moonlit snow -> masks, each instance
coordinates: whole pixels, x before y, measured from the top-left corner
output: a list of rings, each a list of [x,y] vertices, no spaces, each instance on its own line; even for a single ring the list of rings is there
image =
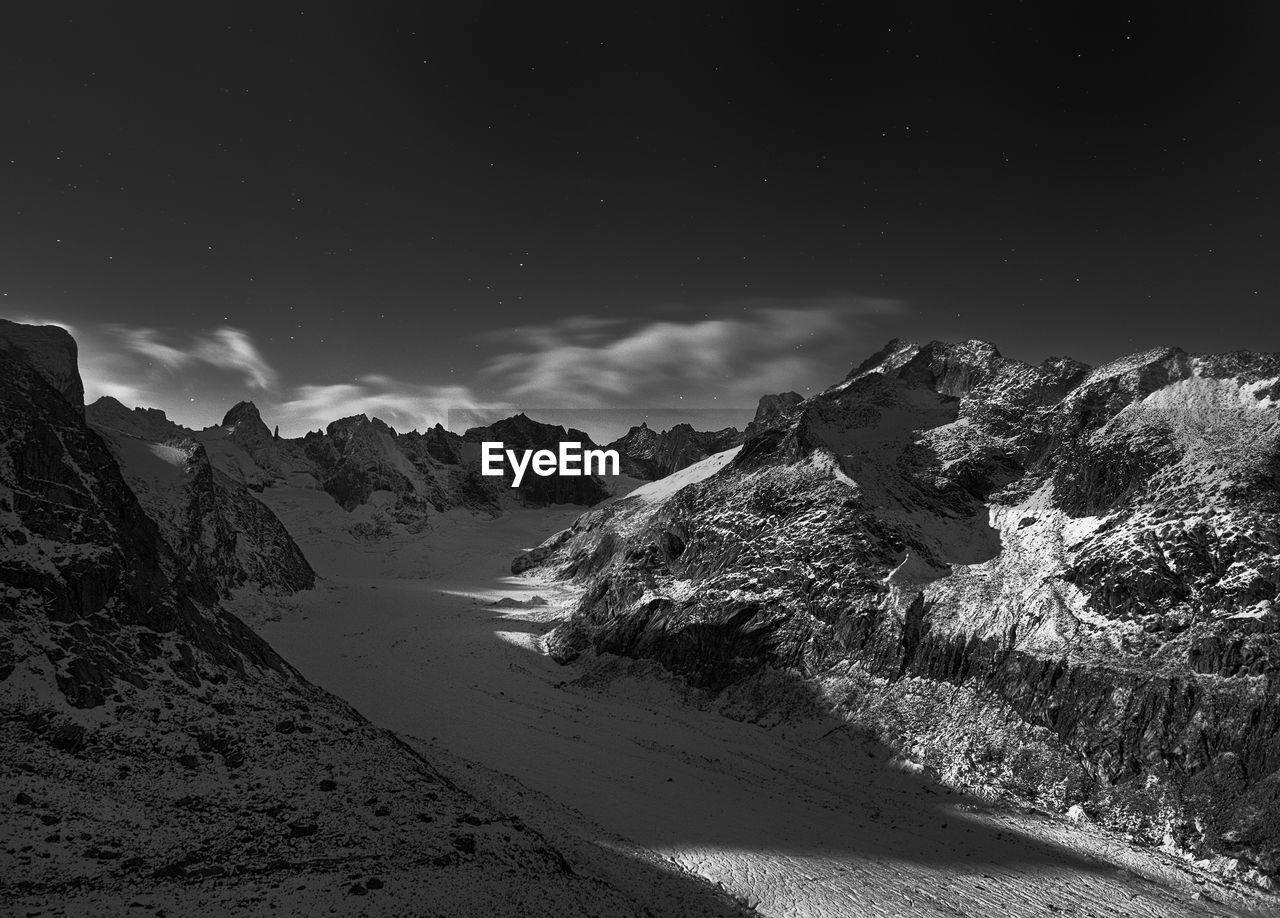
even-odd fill
[[[461,512],[436,517],[428,533],[365,543],[349,535],[350,518],[322,493],[307,488],[275,487],[263,495],[324,577],[315,590],[268,604],[246,601],[238,611],[308,678],[348,700],[376,723],[398,731],[417,747],[473,761],[477,793],[499,794],[502,804],[528,820],[566,826],[606,848],[627,838],[676,868],[701,875],[768,916],[1039,915],[1053,902],[1079,915],[1155,916],[1221,914],[1210,902],[1238,895],[1202,877],[1174,856],[1131,848],[1115,835],[1035,811],[1008,811],[965,798],[932,782],[917,762],[890,758],[830,723],[810,719],[779,725],[743,723],[709,710],[700,697],[646,664],[609,658],[559,666],[541,652],[541,635],[563,616],[575,597],[561,584],[511,577],[506,572],[509,557],[572,521],[576,508],[515,511],[498,520],[480,520]],[[733,450],[635,492],[634,498],[657,501],[724,465]]]

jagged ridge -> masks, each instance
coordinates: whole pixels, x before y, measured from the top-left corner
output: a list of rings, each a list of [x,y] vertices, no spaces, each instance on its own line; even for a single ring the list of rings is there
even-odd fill
[[[278,518],[252,494],[245,482],[215,467],[204,445],[192,433],[169,421],[163,412],[153,409],[127,409],[116,400],[104,397],[86,408],[87,421],[108,443],[133,492],[138,496],[149,516],[159,523],[163,535],[177,558],[185,559],[188,572],[221,597],[248,583],[269,593],[289,593],[312,588],[316,574]]]
[[[648,481],[660,479],[685,468],[711,455],[740,445],[743,437],[741,432],[731,427],[715,431],[698,431],[688,424],[679,424],[666,431],[655,431],[643,424],[629,428],[627,434],[607,444],[606,448],[618,450],[622,474]]]

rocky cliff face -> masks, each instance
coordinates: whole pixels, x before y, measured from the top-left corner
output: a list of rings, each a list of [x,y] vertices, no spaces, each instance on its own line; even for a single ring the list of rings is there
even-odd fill
[[[220,470],[241,481],[252,490],[260,491],[268,486],[311,475],[312,471],[297,444],[280,438],[268,428],[254,402],[239,402],[228,411],[220,425],[200,432],[198,437],[210,452]]]
[[[0,512],[3,516],[4,549],[0,565],[8,643],[0,674],[9,677],[21,661],[35,655],[46,660],[63,698],[75,708],[97,707],[124,685],[145,688],[157,677],[174,676],[197,687],[208,679],[203,669],[242,672],[246,665],[282,670],[282,662],[233,617],[200,608],[214,597],[208,581],[191,575],[176,558],[126,483],[107,447],[42,369],[0,353],[0,417],[5,431],[0,469]]]
[[[684,471],[692,483],[667,495],[652,491],[587,514],[543,554],[543,565],[587,583],[575,617],[552,636],[553,651],[565,659],[589,649],[655,658],[700,685],[718,688],[751,681],[767,670],[789,670],[826,707],[834,708],[958,785],[1085,811],[1148,840],[1190,851],[1265,883],[1280,867],[1280,542],[1280,356],[1258,354],[1194,355],[1172,348],[1143,353],[1094,369],[1064,358],[1033,366],[1007,359],[986,342],[915,344],[896,340],[814,399],[765,404],[734,461],[699,481],[698,465]]]
[[[85,410],[90,426],[106,440],[126,479],[150,518],[157,522],[165,540],[185,566],[187,574],[221,597],[246,584],[270,593],[281,594],[312,588],[315,574],[284,526],[251,492],[245,483],[214,467],[207,450],[194,433],[168,421],[163,412],[152,409],[129,410],[113,399],[103,397]]]
[[[83,409],[84,391],[78,368],[77,344],[71,335],[59,326],[36,326],[0,319],[0,347],[12,358],[35,368],[72,406]]]
[[[255,499],[220,482],[195,443],[156,413],[124,412],[112,436],[163,466],[154,473],[180,482],[137,498],[106,441],[82,418],[82,406],[68,400],[62,369],[0,346],[0,784],[7,795],[0,810],[0,898],[13,913],[123,914],[141,907],[176,914],[259,914],[279,907],[295,915],[349,911],[357,896],[387,914],[410,913],[427,901],[444,913],[463,915],[636,915],[648,913],[629,896],[597,877],[583,877],[534,829],[461,791],[431,762],[330,695],[308,684],[261,639],[217,603],[221,520],[257,538],[271,525],[236,502]],[[729,915],[741,912],[710,888],[668,880],[654,871],[676,913]],[[149,503],[175,515],[157,524],[146,511]],[[200,534],[180,543],[193,523]]]
[[[740,445],[744,436],[736,428],[726,428],[716,431],[698,431],[688,424],[679,424],[666,431],[655,431],[643,424],[630,429],[626,435],[608,444],[606,448],[616,449],[619,454],[622,474],[643,480],[658,480],[710,456]]]
[[[303,442],[304,452],[315,468],[321,485],[345,509],[350,510],[369,501],[376,491],[394,493],[405,505],[403,509],[411,511],[429,502],[434,475],[425,474],[398,449],[395,431],[383,422],[361,415],[338,420],[328,425],[324,434],[309,434]]]
[[[795,391],[778,394],[761,396],[755,416],[744,431],[743,440],[747,439],[764,430],[779,425],[785,416],[803,403],[804,399]]]

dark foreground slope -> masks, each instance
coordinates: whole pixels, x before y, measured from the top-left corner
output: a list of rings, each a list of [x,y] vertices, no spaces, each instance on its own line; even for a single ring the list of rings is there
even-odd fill
[[[552,635],[552,651],[566,660],[588,649],[653,659],[714,691],[788,673],[797,689],[936,771],[944,779],[978,792],[1006,794],[1107,822],[1142,839],[1177,847],[1266,886],[1280,869],[1280,473],[1280,358],[1258,354],[1194,356],[1173,348],[1135,355],[1094,370],[1067,359],[1032,366],[1006,359],[985,342],[918,345],[895,341],[825,393],[805,401],[771,400],[735,458],[706,460],[716,473],[679,489],[655,487],[585,516],[539,554],[550,570],[586,582],[585,594],[571,621]]]
[[[108,446],[82,419],[82,407],[67,399],[74,362],[51,374],[56,353],[32,362],[21,348],[0,347],[0,788],[0,910],[7,914],[321,914],[328,913],[474,915],[733,914],[733,906],[703,885],[637,865],[629,892],[586,874],[543,840],[538,831],[461,791],[432,763],[301,677],[262,640],[216,603],[220,585],[179,558],[126,483]]]

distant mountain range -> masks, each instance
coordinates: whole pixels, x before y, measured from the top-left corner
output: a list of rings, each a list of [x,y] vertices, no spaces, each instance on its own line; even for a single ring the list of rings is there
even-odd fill
[[[622,474],[642,480],[650,481],[665,477],[711,455],[739,445],[744,434],[733,427],[710,432],[701,432],[686,424],[679,424],[666,431],[655,431],[643,424],[633,427],[623,436],[607,444],[606,448],[616,449],[620,457]]]
[[[83,410],[87,421],[109,444],[128,482],[171,545],[195,573],[206,572],[223,595],[246,582],[278,594],[311,587],[315,576],[283,527],[253,493],[281,483],[322,489],[346,510],[373,503],[375,520],[357,522],[371,537],[393,524],[421,530],[434,514],[457,508],[492,516],[513,505],[596,504],[641,481],[661,477],[740,441],[741,435],[734,428],[703,434],[684,424],[659,434],[642,425],[605,447],[619,449],[623,480],[614,484],[596,476],[525,476],[519,487],[511,488],[511,476],[493,477],[480,475],[480,443],[497,440],[516,450],[554,448],[562,441],[596,445],[585,432],[542,423],[521,414],[457,434],[437,425],[423,432],[399,433],[380,420],[360,415],[337,420],[298,439],[281,438],[270,430],[252,401],[233,406],[219,425],[197,431],[173,423],[158,409],[126,407],[114,398],[102,397]]]
[[[609,498],[616,490],[598,476],[526,476],[520,487],[512,488],[510,474],[500,477],[480,476],[480,443],[495,440],[514,450],[555,449],[560,442],[578,442],[591,449],[598,446],[584,431],[539,422],[521,414],[457,434],[437,425],[423,432],[399,433],[379,419],[358,415],[337,420],[298,439],[281,438],[270,430],[252,401],[232,406],[220,425],[197,431],[172,423],[159,409],[127,408],[111,397],[102,397],[84,410],[89,423],[107,437],[127,471],[136,462],[142,475],[162,451],[172,460],[178,452],[253,491],[284,482],[321,488],[347,510],[369,502],[378,491],[394,496],[394,515],[403,522],[422,521],[428,514],[459,507],[495,515],[513,499],[524,507],[566,503],[590,506]],[[603,448],[619,450],[622,477],[642,481],[657,479],[740,442],[742,434],[734,428],[702,433],[685,424],[660,433],[642,424]],[[150,460],[128,446],[141,443]]]
[[[495,516],[511,505],[596,504],[611,497],[616,490],[666,475],[741,440],[734,428],[703,434],[683,424],[661,434],[642,425],[606,447],[620,450],[623,481],[615,484],[596,476],[526,476],[518,488],[511,487],[511,476],[492,477],[480,475],[480,443],[497,440],[516,450],[554,448],[562,441],[596,445],[585,432],[542,423],[521,414],[457,434],[437,425],[423,432],[399,433],[380,420],[360,415],[333,421],[326,429],[289,440],[273,433],[251,401],[232,406],[220,425],[196,431],[171,422],[159,409],[128,408],[113,398],[102,397],[84,409],[86,421],[105,439],[134,491],[177,552],[193,569],[207,571],[222,593],[248,582],[274,593],[310,588],[315,576],[281,524],[252,494],[280,483],[322,489],[346,510],[373,503],[376,521],[358,523],[372,536],[389,524],[421,529],[434,514],[457,508]]]

